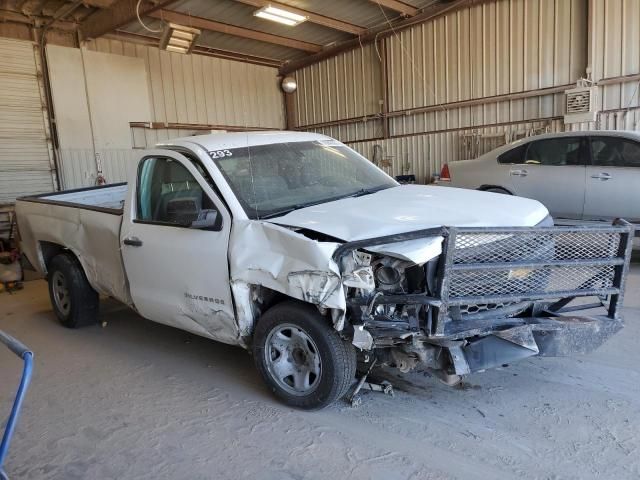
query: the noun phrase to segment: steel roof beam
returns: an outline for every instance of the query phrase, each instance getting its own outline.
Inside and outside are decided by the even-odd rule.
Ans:
[[[112,32],[136,19],[136,14],[137,0],[117,0],[109,7],[98,11],[88,16],[79,26],[79,32],[83,40],[97,38],[105,34]],[[141,0],[139,10],[140,16],[148,15],[154,11],[174,2],[176,0],[163,0],[159,1]]]
[[[201,55],[238,61],[253,64],[274,67],[278,67],[282,64],[281,60],[236,52],[203,46],[196,45],[192,51],[192,53]],[[104,38],[122,41],[126,41],[153,47],[157,47],[159,39],[155,37],[140,34],[136,34],[122,31],[117,31],[113,33],[106,34]]]
[[[431,20],[464,7],[482,3],[489,0],[455,0],[450,2],[439,2],[427,8],[415,16],[391,24],[367,31],[367,33],[358,38],[348,40],[324,49],[317,53],[298,60],[294,60],[286,63],[280,68],[280,75],[286,75],[302,68],[319,62],[326,59],[331,58],[344,52],[358,48],[394,34],[400,31]]]
[[[228,24],[200,17],[196,17],[178,12],[167,10],[153,11],[149,16],[154,18],[176,23],[190,27],[227,34],[239,37],[282,46],[312,53],[317,53],[322,50],[322,46],[317,44],[307,42],[287,37],[280,36],[246,28]]]
[[[270,5],[274,7],[281,8],[286,10],[306,17],[309,22],[340,31],[355,35],[360,35],[366,32],[366,28],[356,25],[331,17],[319,14],[306,10],[298,8],[272,1],[266,0],[234,0],[238,2],[260,8]]]
[[[412,17],[416,15],[419,11],[417,8],[398,0],[368,0],[373,3],[374,3],[391,10],[397,12],[406,17]]]
[[[83,3],[87,6],[99,8],[108,8],[112,6],[113,3],[114,5],[115,0],[84,0],[85,1]]]
[[[29,17],[17,12],[0,10],[0,22],[11,22],[29,25],[39,27],[52,19],[47,17],[33,16]],[[52,23],[52,28],[65,31],[73,32],[76,28],[76,23],[59,20]]]

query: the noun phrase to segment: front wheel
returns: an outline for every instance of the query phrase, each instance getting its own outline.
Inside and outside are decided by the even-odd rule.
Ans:
[[[253,351],[256,366],[268,387],[277,397],[289,406],[310,410],[324,408],[345,395],[354,381],[356,368],[356,356],[354,346],[342,339],[322,315],[312,306],[291,301],[279,304],[267,311],[259,321],[254,332]]]

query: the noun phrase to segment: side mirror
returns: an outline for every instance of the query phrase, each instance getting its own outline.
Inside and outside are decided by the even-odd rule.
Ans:
[[[190,223],[190,228],[199,229],[217,230],[220,226],[222,218],[217,210],[213,209],[204,209],[199,212],[197,219]]]

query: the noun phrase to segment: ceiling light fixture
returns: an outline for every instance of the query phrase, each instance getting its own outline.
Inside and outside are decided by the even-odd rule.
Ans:
[[[165,23],[163,34],[160,40],[160,48],[172,52],[186,54],[190,53],[194,47],[195,43],[201,32],[199,29],[184,26],[172,23]]]
[[[254,16],[276,22],[289,26],[295,26],[307,20],[308,17],[294,13],[284,9],[271,6],[270,4],[254,12]]]

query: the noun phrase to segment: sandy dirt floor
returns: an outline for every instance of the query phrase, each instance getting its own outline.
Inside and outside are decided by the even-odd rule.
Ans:
[[[247,352],[147,321],[113,302],[103,301],[101,318],[109,324],[70,331],[58,325],[50,308],[45,282],[28,282],[24,290],[14,295],[0,294],[0,328],[22,340],[36,352],[35,374],[5,468],[13,479],[344,479],[589,479],[640,479],[640,355],[636,341],[640,334],[640,266],[634,266],[627,292],[624,330],[593,354],[574,358],[532,358],[511,367],[470,376],[461,388],[449,388],[422,374],[402,375],[395,379],[396,398],[374,393],[363,395],[363,406],[353,409],[343,401],[321,412],[307,413],[282,406],[266,392]],[[21,365],[8,351],[0,350],[0,419],[8,413]]]

